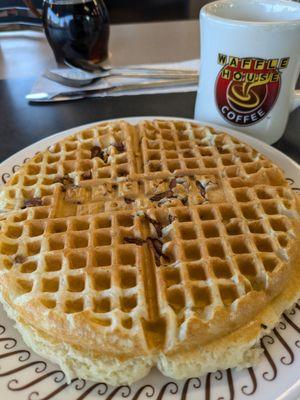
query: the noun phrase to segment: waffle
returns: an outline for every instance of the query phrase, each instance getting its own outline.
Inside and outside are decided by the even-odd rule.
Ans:
[[[13,176],[0,192],[0,290],[2,303],[27,343],[39,353],[57,362],[69,375],[116,384],[130,383],[144,377],[155,364],[165,374],[174,378],[185,378],[222,368],[251,365],[259,355],[258,343],[260,336],[276,324],[282,312],[296,300],[300,292],[299,261],[299,200],[289,187],[280,169],[256,150],[225,133],[217,133],[211,128],[184,121],[157,121],[143,121],[135,126],[122,121],[102,123],[65,139],[33,157]]]

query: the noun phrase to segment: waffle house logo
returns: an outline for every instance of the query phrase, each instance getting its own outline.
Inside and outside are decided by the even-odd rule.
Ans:
[[[217,77],[215,89],[216,102],[219,110],[224,119],[232,123],[239,125],[250,125],[256,123],[267,115],[272,108],[276,101],[280,90],[281,82],[281,72],[288,66],[289,58],[274,59],[242,58],[220,54],[218,56],[218,63],[223,66]]]

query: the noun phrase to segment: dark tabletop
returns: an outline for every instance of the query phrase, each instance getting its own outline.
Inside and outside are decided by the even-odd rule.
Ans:
[[[105,119],[138,116],[157,115],[193,118],[193,113],[196,93],[184,93],[101,98],[95,98],[63,103],[31,105],[25,100],[25,94],[29,93],[33,84],[33,79],[23,79],[0,80],[0,162],[19,150],[43,138],[55,133],[80,125]],[[300,163],[300,108],[290,115],[285,135],[273,146]]]

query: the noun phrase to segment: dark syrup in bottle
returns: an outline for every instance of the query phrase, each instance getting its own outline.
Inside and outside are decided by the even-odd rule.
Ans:
[[[46,35],[49,43],[52,48],[58,63],[62,63],[66,61],[76,66],[86,67],[96,65],[106,59],[108,55],[109,23],[108,12],[104,3],[102,0],[47,0],[44,2],[43,15],[43,21]]]

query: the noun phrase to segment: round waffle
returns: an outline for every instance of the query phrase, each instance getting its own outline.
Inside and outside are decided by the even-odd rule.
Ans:
[[[1,300],[27,343],[37,352],[56,361],[70,375],[117,384],[130,383],[145,376],[155,364],[164,374],[177,378],[189,377],[222,368],[251,365],[260,353],[258,343],[260,336],[275,325],[281,313],[295,301],[300,293],[299,248],[300,240],[299,203],[279,168],[251,147],[224,133],[217,133],[211,128],[183,121],[156,121],[142,121],[136,127],[122,121],[99,124],[61,141],[33,157],[13,176],[0,192],[1,225],[0,236],[0,286]]]

